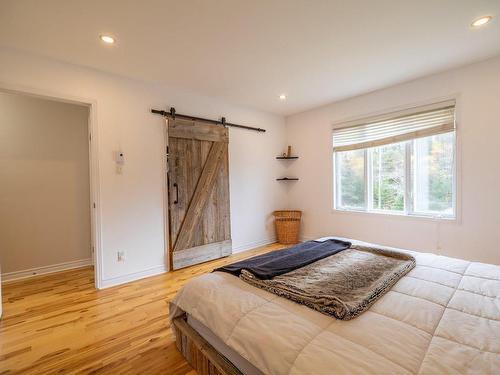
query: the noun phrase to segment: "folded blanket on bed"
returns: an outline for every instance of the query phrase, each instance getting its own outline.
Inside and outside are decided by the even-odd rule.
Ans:
[[[246,270],[252,273],[256,277],[262,280],[267,280],[272,278],[292,271],[338,253],[350,247],[352,243],[335,239],[329,239],[321,242],[310,241],[299,244],[290,248],[271,252],[228,265],[214,270],[217,271],[227,272],[237,276],[241,275],[242,270]]]
[[[250,284],[309,307],[320,312],[342,320],[349,320],[356,317],[366,310],[379,298],[385,293],[403,276],[415,266],[415,259],[410,255],[390,250],[366,246],[354,245],[348,249],[287,273],[268,279],[262,279],[250,270],[245,268],[241,270],[240,278]]]

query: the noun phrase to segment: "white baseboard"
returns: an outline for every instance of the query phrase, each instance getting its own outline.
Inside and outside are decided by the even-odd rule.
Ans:
[[[101,281],[98,285],[98,289],[103,289],[134,281],[164,273],[168,271],[167,265],[160,265],[155,267],[145,270],[125,275],[107,279]],[[270,238],[241,245],[232,248],[232,253],[234,254],[242,252],[266,245],[271,244],[276,242],[276,238]]]
[[[155,267],[141,271],[125,275],[107,279],[103,280],[102,279],[97,288],[102,289],[107,288],[134,281],[148,277],[158,275],[167,272],[167,265],[160,265]]]
[[[89,259],[85,259],[61,263],[53,265],[45,266],[29,269],[17,271],[2,273],[2,283],[9,282],[52,273],[88,266],[93,264],[92,258],[87,258]]]
[[[12,272],[2,274],[2,282],[8,282],[51,273],[92,265],[92,258],[80,260],[30,269]],[[167,265],[160,265],[149,269],[117,277],[101,280],[98,286],[101,289],[107,288],[141,279],[152,276],[158,275],[167,272]],[[271,244],[276,242],[276,238],[270,238],[233,247],[232,251],[234,254],[242,252],[266,245]]]
[[[232,253],[234,254],[242,252],[253,249],[258,247],[263,246],[274,243],[276,242],[276,238],[269,238],[271,239],[267,239],[256,241],[249,243],[237,246],[232,248]]]

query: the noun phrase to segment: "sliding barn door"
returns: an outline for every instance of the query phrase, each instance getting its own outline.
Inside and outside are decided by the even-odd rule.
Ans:
[[[171,262],[173,269],[177,269],[226,256],[231,254],[232,245],[230,231],[228,155],[228,132],[226,127],[201,122],[179,119],[168,119],[168,145],[169,149],[168,164],[168,189],[170,249]]]

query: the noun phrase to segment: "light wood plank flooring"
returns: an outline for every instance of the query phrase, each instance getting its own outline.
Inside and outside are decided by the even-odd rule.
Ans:
[[[209,272],[216,267],[251,256],[282,248],[281,244],[273,244],[218,260],[103,290],[95,290],[94,285],[93,269],[88,267],[2,285],[3,301],[3,317],[0,323],[0,374],[148,374],[196,374],[177,351],[168,320],[168,303],[182,286],[193,277]]]

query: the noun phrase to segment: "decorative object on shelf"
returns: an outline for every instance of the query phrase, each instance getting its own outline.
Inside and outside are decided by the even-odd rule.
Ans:
[[[284,177],[282,178],[278,178],[275,180],[280,181],[297,181],[300,179],[296,178],[292,178],[294,177],[290,178],[288,177]]]
[[[284,152],[280,155],[276,157],[276,159],[283,160],[287,160],[298,159],[298,156],[292,156],[292,147],[290,144],[287,148],[287,152]]]
[[[301,219],[302,212],[297,210],[281,210],[277,211],[274,211],[276,233],[277,237],[279,243],[284,244],[295,244],[299,242],[299,235]]]

